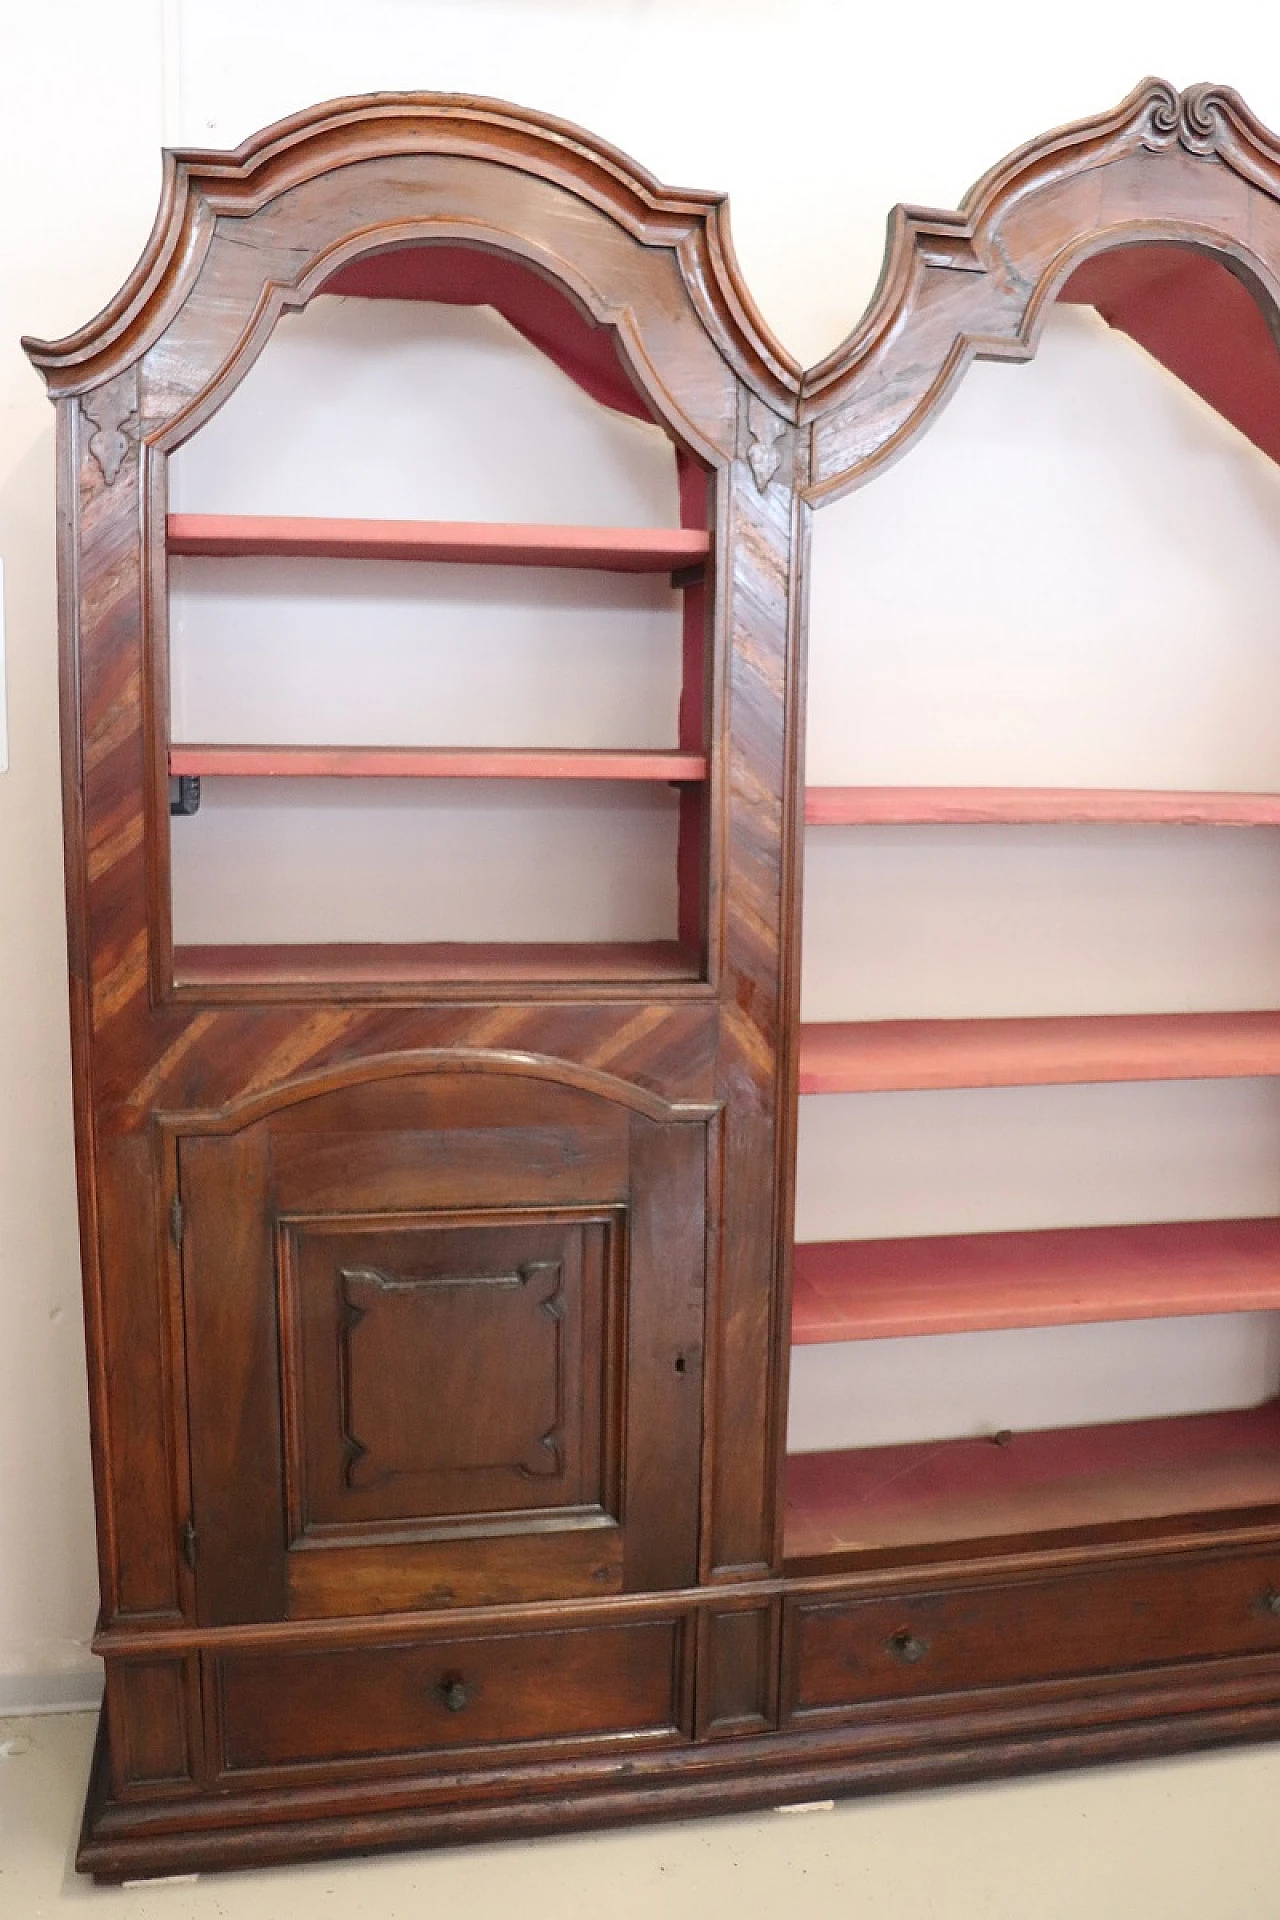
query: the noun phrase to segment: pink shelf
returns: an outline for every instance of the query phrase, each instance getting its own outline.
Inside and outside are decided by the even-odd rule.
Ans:
[[[795,1248],[792,1337],[797,1345],[930,1334],[1280,1308],[1280,1218],[803,1244]]]
[[[821,1572],[863,1552],[970,1539],[999,1538],[1200,1513],[1236,1511],[1280,1505],[1280,1400],[1254,1409],[1015,1434],[1003,1446],[982,1438],[798,1455],[788,1458],[784,1553],[790,1572]]]
[[[219,557],[269,556],[420,561],[594,569],[621,572],[669,572],[704,562],[711,548],[708,532],[694,529],[554,526],[481,523],[176,514],[167,519],[167,547],[170,554]]]
[[[169,749],[168,768],[172,776],[400,778],[411,777],[697,782],[706,779],[706,755],[681,751],[562,749],[425,749],[398,747],[365,747],[178,744]]]
[[[800,1031],[799,1091],[803,1094],[1280,1075],[1280,1012],[1180,1014],[806,1024]]]
[[[853,787],[810,787],[806,792],[805,822],[812,825],[978,824],[1064,824],[1280,826],[1280,794],[1105,790],[1101,789],[896,787],[857,786]]]
[[[663,984],[700,978],[700,954],[673,941],[630,943],[496,943],[205,945],[177,946],[174,951],[174,975],[177,986],[231,989],[260,986],[284,989],[345,984],[370,988],[475,982],[508,983],[571,981],[609,985],[634,981]]]

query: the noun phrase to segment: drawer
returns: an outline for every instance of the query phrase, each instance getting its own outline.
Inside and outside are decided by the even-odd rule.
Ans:
[[[1141,1668],[1180,1659],[1280,1650],[1280,1556],[1279,1552],[1235,1558],[1204,1557],[1011,1582],[856,1598],[796,1598],[787,1609],[787,1719],[792,1723],[895,1698]]]
[[[512,1743],[646,1736],[676,1737],[685,1730],[683,1620],[667,1618],[548,1632],[527,1631],[363,1647],[213,1656],[223,1775],[234,1775],[317,1762],[360,1762],[465,1749],[503,1748],[507,1758]]]

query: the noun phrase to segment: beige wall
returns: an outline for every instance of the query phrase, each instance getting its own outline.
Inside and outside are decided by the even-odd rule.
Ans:
[[[52,336],[81,324],[119,285],[144,243],[157,199],[161,139],[229,146],[274,117],[330,95],[382,87],[429,87],[496,94],[584,122],[673,184],[730,188],[742,267],[766,315],[802,359],[825,353],[865,307],[879,267],[885,212],[895,197],[953,205],[971,180],[1012,145],[1054,123],[1110,105],[1152,68],[1182,83],[1203,77],[1237,83],[1263,118],[1280,127],[1280,31],[1255,4],[1080,0],[1050,39],[1022,0],[968,10],[931,0],[914,10],[815,0],[335,0],[56,0],[18,12],[0,11],[0,137],[6,157],[0,248],[0,546],[7,598],[10,770],[0,778],[0,1327],[0,1706],[84,1698],[94,1673],[84,1650],[95,1602],[71,1158],[59,848],[54,631],[52,414],[15,341],[21,330]]]
[[[146,240],[158,192],[162,77],[159,0],[59,0],[42,8],[0,8],[0,419],[0,543],[6,599],[9,771],[0,776],[0,1456],[0,1706],[92,1698],[98,1682],[84,1645],[95,1621],[96,1597],[71,1129],[57,735],[53,410],[17,342],[21,332],[55,336],[81,325],[116,289]]]

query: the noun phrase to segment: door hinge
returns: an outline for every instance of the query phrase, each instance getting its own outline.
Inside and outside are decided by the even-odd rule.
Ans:
[[[179,1193],[175,1192],[171,1201],[169,1211],[169,1230],[171,1240],[175,1248],[181,1249],[184,1231],[184,1210]]]
[[[198,1555],[198,1538],[193,1522],[189,1518],[181,1531],[181,1548],[183,1557],[190,1570],[194,1572],[196,1568]]]

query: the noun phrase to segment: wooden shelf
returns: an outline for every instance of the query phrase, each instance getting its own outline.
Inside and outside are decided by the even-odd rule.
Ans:
[[[481,982],[494,984],[562,982],[607,984],[642,982],[659,985],[701,978],[700,955],[674,941],[628,943],[494,943],[207,945],[177,946],[174,951],[174,977],[176,986],[240,989],[257,985],[278,988],[348,985],[382,987]]]
[[[804,817],[808,825],[1027,824],[1199,825],[1243,827],[1280,825],[1280,794],[1030,788],[896,787],[808,787]]]
[[[802,1244],[795,1248],[792,1342],[799,1345],[966,1331],[1280,1309],[1280,1218]]]
[[[171,776],[398,778],[460,778],[678,782],[700,782],[707,777],[706,755],[682,751],[563,749],[426,749],[399,747],[177,744],[169,748],[168,767]]]
[[[1003,1445],[981,1438],[790,1456],[788,1464],[784,1555],[789,1573],[833,1570],[861,1552],[972,1539],[997,1538],[1280,1504],[1280,1400],[1255,1409],[1015,1434]]]
[[[1216,1013],[806,1024],[800,1030],[799,1091],[804,1094],[1280,1075],[1280,1013],[1272,1012]]]
[[[696,529],[569,526],[225,515],[174,514],[167,518],[167,547],[170,554],[215,557],[267,556],[390,560],[587,569],[616,572],[661,573],[695,566],[706,560],[711,547],[708,532]]]

